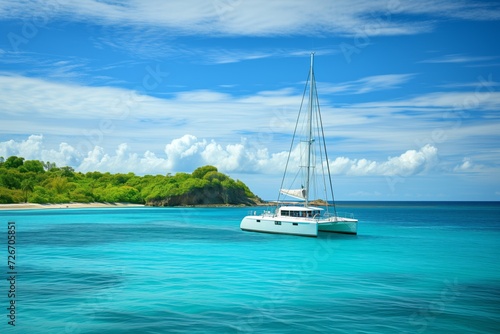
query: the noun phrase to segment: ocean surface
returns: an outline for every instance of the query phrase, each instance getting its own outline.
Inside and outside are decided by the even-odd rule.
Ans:
[[[147,208],[61,209],[18,211],[0,211],[2,247],[0,253],[2,278],[0,286],[0,333],[413,333],[500,333],[500,202],[346,202],[338,204],[338,210],[352,212],[359,221],[359,236],[324,234],[314,238],[244,232],[239,229],[240,220],[250,209],[259,211],[267,208]],[[15,284],[9,281],[7,230],[9,222],[15,222]],[[9,305],[15,299],[15,326],[9,325]],[[15,298],[7,297],[10,288],[15,288]]]

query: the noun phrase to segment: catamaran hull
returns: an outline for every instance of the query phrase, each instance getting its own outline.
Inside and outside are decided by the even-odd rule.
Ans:
[[[357,220],[348,218],[338,217],[333,220],[316,220],[275,216],[247,216],[242,219],[240,226],[242,230],[247,231],[282,234],[316,237],[319,231],[322,232],[326,232],[350,234],[357,234]]]
[[[352,234],[357,235],[357,219],[339,218],[339,220],[334,222],[322,223],[318,224],[318,230],[322,232],[328,232],[348,234]]]
[[[261,232],[266,233],[286,234],[291,235],[303,236],[316,237],[318,233],[318,224],[314,221],[301,221],[297,220],[293,221],[286,221],[277,217],[253,216],[246,216],[241,220],[240,228],[245,231]]]

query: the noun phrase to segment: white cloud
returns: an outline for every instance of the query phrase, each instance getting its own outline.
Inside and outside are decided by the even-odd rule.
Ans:
[[[168,170],[187,170],[191,167],[201,163],[202,162],[198,155],[207,145],[206,140],[199,141],[194,135],[184,135],[183,137],[172,140],[173,141],[165,146],[165,152],[167,157],[166,162],[166,166]]]
[[[203,160],[200,154],[208,145],[229,166],[236,166],[238,161],[251,161],[252,170],[264,170],[267,161],[288,147],[289,137],[293,132],[301,92],[292,88],[257,92],[251,95],[237,96],[210,90],[185,91],[165,98],[142,95],[130,90],[107,87],[89,87],[18,76],[0,75],[0,112],[2,119],[0,126],[1,139],[6,140],[15,136],[42,133],[48,138],[63,137],[65,143],[45,153],[47,157],[42,159],[62,164],[78,165],[96,145],[111,153],[120,144],[126,142],[135,146],[126,148],[140,155],[136,158],[167,168],[180,168],[179,160],[186,165]],[[352,103],[347,106],[332,108],[330,101],[324,100],[322,104],[323,121],[326,135],[334,141],[342,137],[342,142],[335,145],[335,154],[362,156],[373,153],[372,160],[379,159],[380,154],[393,155],[415,145],[422,146],[429,143],[438,148],[443,156],[467,156],[477,159],[477,153],[486,154],[484,142],[498,136],[497,112],[500,107],[500,93],[496,91],[493,78],[482,78],[469,92],[435,92],[407,98],[361,103]],[[356,92],[395,87],[410,79],[410,74],[369,77],[342,84],[344,91]],[[22,150],[24,156],[29,157],[39,150],[35,138],[30,137],[32,141],[27,147],[36,147],[32,151]],[[165,149],[165,143],[171,143],[165,153],[170,160],[161,162],[159,153]],[[368,170],[372,165],[359,159],[357,169]],[[196,138],[212,138],[218,146]],[[247,148],[241,151],[238,146],[228,148],[227,145],[242,145]],[[477,161],[495,160],[494,155]],[[248,138],[240,143],[235,144],[235,139]],[[5,152],[12,148],[4,142]],[[328,98],[328,94],[322,93],[322,99]],[[141,152],[150,152],[145,158]],[[188,132],[193,138],[185,137]]]
[[[176,93],[176,99],[180,102],[191,102],[189,103],[198,102],[215,102],[228,101],[230,100],[230,96],[226,94],[216,92],[208,90],[193,90],[195,91],[182,92]]]
[[[246,140],[236,144],[221,145],[212,140],[208,143],[205,139],[201,140],[190,134],[173,140],[165,146],[165,156],[158,156],[152,152],[147,151],[141,155],[130,151],[129,146],[125,143],[119,144],[113,155],[106,152],[104,148],[97,146],[82,156],[76,149],[65,143],[61,143],[58,150],[45,147],[44,137],[40,135],[32,135],[28,139],[19,142],[12,140],[5,142],[0,142],[0,156],[6,158],[13,155],[21,156],[31,160],[38,160],[55,162],[59,166],[69,165],[79,171],[85,172],[90,171],[128,172],[132,171],[139,174],[156,173],[164,174],[168,172],[191,171],[202,165],[209,164],[218,167],[221,171],[234,172],[272,174],[279,174],[283,172],[288,152],[279,152],[271,154],[265,149],[260,149],[249,146]],[[340,174],[360,176],[380,175],[387,176],[397,175],[402,176],[408,176],[431,170],[437,163],[437,149],[429,144],[418,150],[409,150],[397,157],[392,157],[383,162],[364,159],[351,159],[344,157],[338,157],[331,164],[331,169],[334,174]],[[301,155],[301,150],[297,146],[292,153],[290,165],[300,165]],[[460,169],[468,168],[465,162]]]
[[[30,135],[27,140],[17,141],[11,140],[4,142],[0,142],[0,156],[6,158],[10,156],[21,156],[28,160],[37,160],[54,162],[60,166],[78,166],[82,161],[83,157],[76,149],[64,142],[60,143],[58,149],[49,149],[45,148],[44,139],[43,135]]]
[[[247,60],[251,60],[267,58],[274,56],[273,52],[256,51],[240,50],[232,50],[214,49],[207,52],[207,50],[204,50],[205,58],[208,63],[221,64],[233,63],[242,61]]]
[[[111,114],[112,119],[121,117],[126,110],[126,103],[148,102],[148,100],[134,92],[124,89],[108,87],[95,87],[49,81],[42,79],[11,75],[2,75],[0,79],[0,88],[3,93],[0,97],[1,111],[17,115],[23,114],[31,116],[42,115],[53,118],[74,117],[81,119],[102,115],[103,109]]]
[[[98,170],[98,171],[121,172],[127,172],[134,171],[133,167],[138,166],[141,173],[145,173],[145,171],[149,169],[148,166],[141,165],[137,154],[128,152],[128,145],[124,143],[119,145],[115,152],[115,155],[110,155],[104,152],[103,148],[96,146],[87,156],[79,166],[74,166],[77,171],[93,171]]]
[[[247,35],[288,35],[293,34],[306,35],[322,33],[335,33],[351,35],[362,33],[366,36],[373,35],[388,35],[411,34],[429,31],[435,17],[450,17],[474,20],[494,20],[500,17],[498,6],[488,3],[477,4],[469,1],[435,1],[425,0],[417,2],[376,0],[358,1],[346,0],[340,1],[315,1],[313,5],[309,2],[300,0],[278,1],[256,0],[252,1],[236,0],[226,0],[202,1],[196,0],[172,1],[140,0],[125,2],[106,2],[94,0],[79,1],[48,0],[43,2],[36,1],[30,2],[0,1],[0,17],[6,19],[24,17],[33,17],[33,13],[37,13],[37,20],[44,22],[63,16],[68,19],[85,21],[89,20],[106,25],[116,25],[150,27],[168,29],[171,34]],[[429,15],[428,21],[421,19],[413,21],[407,19],[412,15]],[[400,15],[406,19],[399,19]]]
[[[83,154],[96,145],[109,148],[124,141],[134,140],[148,145],[145,149],[156,150],[158,145],[152,147],[160,138],[169,140],[182,137],[187,131],[199,137],[212,138],[224,143],[224,138],[234,137],[238,133],[249,133],[262,132],[272,134],[279,130],[283,130],[281,121],[279,128],[270,124],[283,116],[283,109],[289,107],[295,109],[300,103],[300,97],[292,88],[268,92],[260,92],[246,96],[234,96],[211,90],[200,90],[180,92],[165,98],[159,98],[138,93],[131,90],[109,87],[91,87],[73,84],[67,84],[22,76],[2,75],[0,79],[0,113],[3,117],[0,127],[0,134],[13,135],[36,133],[65,136],[71,144]]]
[[[480,89],[484,90],[487,89],[491,91],[498,90],[496,87],[500,86],[500,82],[493,81],[493,78],[491,72],[488,77],[489,78],[485,78],[481,76],[479,77],[479,81],[474,82],[456,83],[452,83],[440,85],[440,87],[447,88],[467,88]]]
[[[279,188],[288,155],[286,151],[271,152],[267,149],[255,147],[248,141],[224,145],[212,140],[201,139],[188,134],[167,143],[163,152],[156,153],[148,150],[142,152],[135,150],[133,146],[123,143],[110,150],[97,146],[82,155],[69,144],[50,145],[44,136],[33,135],[23,140],[12,140],[0,142],[0,155],[5,158],[14,155],[32,159],[55,162],[59,167],[70,166],[81,172],[95,171],[117,173],[127,173],[132,172],[138,175],[174,174],[178,172],[191,172],[200,166],[208,164],[216,166],[220,171],[243,181],[255,192],[267,199],[274,199],[274,193]],[[420,178],[442,179],[445,184],[451,175],[474,175],[488,181],[492,175],[498,174],[498,170],[494,166],[486,167],[473,163],[471,158],[449,157],[445,160],[438,157],[438,149],[432,145],[426,145],[417,150],[406,150],[402,154],[384,159],[356,158],[342,156],[331,159],[330,168],[334,177],[335,189],[340,188],[343,199],[356,198],[376,198],[375,193],[384,193],[388,183],[394,187],[393,180],[397,181],[398,188],[405,189],[399,184],[402,177],[406,184],[418,182]],[[293,175],[297,172],[292,166],[300,166],[301,156],[300,151],[297,147],[292,153],[289,172]],[[320,171],[320,165],[315,169]],[[344,192],[349,189],[349,194]]]
[[[449,54],[451,55],[447,55],[436,58],[429,59],[421,61],[421,63],[434,63],[438,64],[447,63],[462,63],[479,62],[483,62],[497,59],[499,57],[493,56],[471,56],[460,54]]]
[[[418,150],[409,150],[397,157],[389,157],[387,161],[381,162],[365,159],[351,159],[344,157],[339,157],[330,163],[333,174],[343,174],[357,176],[377,175],[390,176],[409,176],[418,174],[430,170],[436,166],[438,159],[437,148],[431,145],[427,145]]]
[[[332,85],[325,85],[319,84],[319,89],[324,93],[333,93],[356,94],[363,94],[375,91],[398,88],[399,87],[411,79],[415,75],[411,74],[387,74],[383,75],[371,76],[356,80]]]
[[[212,64],[221,64],[234,63],[243,61],[270,58],[300,57],[303,58],[310,56],[310,50],[286,49],[281,48],[267,49],[256,51],[258,50],[230,49],[224,49],[216,48],[208,49],[190,49],[189,52],[192,55],[196,55],[196,59],[201,59],[201,62]],[[315,55],[320,56],[335,54],[339,53],[339,49],[319,48],[315,50]]]
[[[399,100],[389,101],[372,102],[353,105],[356,107],[379,108],[392,108],[396,111],[401,110],[409,110],[436,111],[458,113],[473,110],[496,111],[500,105],[500,92],[495,91],[493,87],[485,86],[478,82],[475,91],[463,92],[437,92],[424,94],[413,98]]]
[[[456,166],[454,170],[457,171],[466,171],[471,169],[472,165],[470,159],[464,158],[463,163],[460,165]]]
[[[464,157],[461,164],[456,165],[453,169],[454,172],[462,173],[479,172],[484,170],[484,166],[479,164],[474,163],[469,157]]]

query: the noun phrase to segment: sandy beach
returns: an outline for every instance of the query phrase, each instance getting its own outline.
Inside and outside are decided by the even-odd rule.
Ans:
[[[22,203],[16,204],[0,204],[0,210],[19,210],[42,209],[47,209],[70,208],[106,208],[129,207],[141,207],[145,206],[140,204],[122,203],[100,203],[95,202],[91,203],[72,203],[50,204]]]

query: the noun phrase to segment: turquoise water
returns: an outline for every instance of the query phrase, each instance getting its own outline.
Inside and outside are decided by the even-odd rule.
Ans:
[[[1,271],[7,278],[7,221],[16,221],[16,327],[8,325],[8,281],[3,279],[0,286],[1,332],[26,333],[464,333],[498,333],[500,325],[500,203],[353,202],[340,204],[339,211],[352,211],[360,221],[358,236],[323,234],[316,238],[242,232],[238,224],[249,208],[163,208],[63,209],[26,211],[1,211]]]

